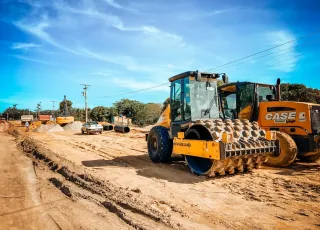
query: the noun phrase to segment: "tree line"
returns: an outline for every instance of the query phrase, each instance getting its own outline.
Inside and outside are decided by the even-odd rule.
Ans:
[[[154,103],[143,103],[137,100],[123,99],[114,103],[111,107],[98,106],[88,110],[88,116],[91,120],[100,121],[113,122],[114,115],[115,116],[123,115],[132,119],[132,123],[141,126],[152,124],[156,122],[161,114],[170,102],[170,98],[167,98],[162,104]],[[315,103],[320,105],[320,90],[306,87],[304,84],[291,84],[285,83],[281,85],[281,96],[283,101],[294,101]],[[22,115],[30,114],[36,117],[38,108],[34,111],[30,111],[26,109],[20,109],[15,105],[6,109],[0,116],[14,120],[19,120]],[[67,100],[67,104],[69,115],[75,117],[75,120],[85,121],[85,110],[82,108],[72,108],[73,101]],[[41,110],[39,114],[51,114],[55,117],[64,114],[64,102],[61,101],[58,109],[54,111],[50,110]]]
[[[139,101],[127,99],[122,99],[122,100],[115,102],[111,107],[99,106],[92,108],[88,108],[88,118],[92,120],[97,121],[114,122],[114,116],[125,116],[131,119],[133,124],[143,126],[155,123],[158,119],[161,114],[162,105],[157,103],[143,103]],[[7,108],[0,116],[7,118],[10,120],[19,120],[22,115],[33,115],[36,119],[38,112],[39,107],[34,111],[30,111],[26,109],[20,109],[15,106]],[[71,100],[67,100],[68,115],[73,116],[75,120],[84,121],[85,119],[85,109],[81,108],[74,108]],[[64,115],[64,101],[60,101],[58,110],[41,110],[39,114],[45,114],[52,115],[55,117]]]

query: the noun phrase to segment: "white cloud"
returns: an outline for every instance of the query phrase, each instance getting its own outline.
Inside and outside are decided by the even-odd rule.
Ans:
[[[154,27],[150,26],[142,26],[142,27],[137,30],[139,30],[143,32],[147,35],[152,35],[157,37],[158,38],[162,39],[173,40],[179,44],[179,46],[185,46],[186,44],[182,36],[179,36],[175,34],[166,32]]]
[[[58,43],[45,31],[50,25],[46,20],[42,21],[41,21],[37,24],[33,24],[27,23],[23,21],[15,22],[14,25],[15,25],[22,30],[35,36],[56,47],[68,52],[73,53],[79,55],[77,52],[62,45]]]
[[[14,43],[13,45],[12,43],[11,49],[18,50],[27,50],[31,48],[34,48],[39,47],[41,46],[33,43]]]
[[[222,14],[229,13],[233,11],[241,9],[241,7],[233,7],[235,8],[223,9],[209,11],[201,12],[190,14],[191,13],[185,14],[183,14],[180,18],[183,20],[190,20],[201,19],[210,17]]]
[[[14,57],[20,59],[29,61],[38,63],[48,65],[54,65],[54,63],[52,63],[36,59],[20,55],[11,55]]]
[[[118,9],[131,12],[136,13],[137,11],[137,10],[129,8],[119,4],[119,3],[114,0],[102,0],[105,2],[110,6],[116,9]]]
[[[294,35],[287,31],[282,30],[280,31],[269,32],[267,35],[267,39],[272,46],[276,46],[284,43],[289,41],[293,41],[289,43],[277,48],[278,51],[285,50],[287,51],[273,56],[274,57],[270,60],[265,62],[273,69],[276,70],[283,72],[290,72],[294,71],[296,65],[300,58],[296,57],[300,54],[298,53],[297,53],[295,49],[297,45],[297,41],[294,41],[295,37]]]
[[[125,26],[122,20],[117,16],[109,14],[105,14],[100,12],[95,9],[79,9],[63,7],[61,10],[66,10],[72,13],[80,14],[95,18],[101,20],[105,22],[109,25],[121,31],[136,32],[141,32],[146,35],[149,36],[153,36],[157,38],[168,39],[174,40],[181,44],[179,45],[181,46],[185,46],[186,44],[182,37],[178,35],[164,31],[152,26],[137,26],[135,27]]]

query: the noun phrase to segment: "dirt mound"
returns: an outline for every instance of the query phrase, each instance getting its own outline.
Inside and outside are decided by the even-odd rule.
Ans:
[[[82,123],[79,121],[75,121],[73,122],[72,122],[68,124],[65,126],[64,125],[64,130],[69,131],[80,131],[82,127]]]
[[[53,121],[50,120],[46,122],[46,125],[50,125],[55,124],[57,123],[54,121]]]
[[[48,132],[61,132],[65,130],[59,125],[57,123],[56,125],[52,125],[54,126],[47,131]]]
[[[48,125],[42,125],[34,131],[37,132],[61,132],[65,130],[59,125],[57,124],[52,124]]]

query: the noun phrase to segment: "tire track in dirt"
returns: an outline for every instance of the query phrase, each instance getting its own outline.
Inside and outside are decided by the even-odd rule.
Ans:
[[[99,203],[110,211],[115,213],[127,223],[131,225],[135,228],[145,229],[143,225],[144,224],[131,222],[126,216],[139,215],[140,217],[135,219],[143,218],[154,222],[161,223],[170,228],[177,229],[181,229],[180,223],[174,223],[171,219],[169,214],[160,211],[151,207],[146,203],[142,202],[140,198],[132,192],[123,190],[123,188],[118,188],[109,182],[103,182],[94,178],[90,175],[82,173],[76,173],[76,167],[71,165],[67,162],[59,162],[62,159],[53,159],[48,157],[48,155],[57,157],[54,153],[46,154],[46,150],[42,149],[32,139],[24,139],[21,143],[22,148],[35,163],[35,165],[44,165],[53,172],[61,175],[66,180],[83,189],[104,199],[104,201]],[[67,196],[71,198],[72,194],[69,187],[53,177],[50,180],[59,190]]]

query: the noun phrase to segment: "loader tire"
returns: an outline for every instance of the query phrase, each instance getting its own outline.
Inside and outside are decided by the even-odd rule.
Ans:
[[[309,156],[300,156],[298,157],[301,161],[306,162],[312,163],[318,161],[316,160],[320,159],[320,152],[313,155]]]
[[[309,163],[316,162],[319,158],[320,160],[320,137],[317,142],[317,147],[318,151],[317,149],[318,152],[316,154],[308,156],[298,156],[299,159],[304,162],[311,162]]]
[[[278,139],[280,143],[280,151],[279,155],[275,156],[276,155],[269,155],[268,159],[265,164],[268,166],[275,167],[286,167],[292,164],[296,158],[297,154],[297,148],[296,144],[292,138],[288,134],[281,132],[277,132],[276,134]]]
[[[155,163],[162,163],[169,162],[171,158],[172,152],[172,140],[169,135],[168,130],[167,128],[160,126],[156,126],[151,129],[149,133],[147,142],[148,150],[148,154],[151,160]]]

